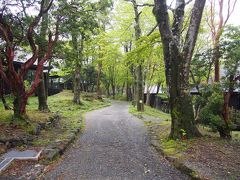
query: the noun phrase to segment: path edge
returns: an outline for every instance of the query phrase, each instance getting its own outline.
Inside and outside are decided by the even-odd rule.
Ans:
[[[191,179],[196,180],[205,180],[205,178],[201,177],[199,173],[194,170],[194,169],[190,167],[185,163],[179,159],[175,157],[167,155],[164,151],[159,142],[158,141],[160,140],[155,140],[157,139],[152,137],[155,136],[155,131],[153,136],[152,132],[151,134],[148,127],[144,125],[147,128],[148,136],[150,140],[150,145],[162,156],[169,162],[177,169],[191,178]],[[144,122],[145,121],[147,121],[144,117],[140,115],[132,114],[134,116],[140,120]]]

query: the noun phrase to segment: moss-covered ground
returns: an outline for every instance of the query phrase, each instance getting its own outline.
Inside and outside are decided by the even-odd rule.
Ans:
[[[161,150],[165,156],[175,159],[185,165],[191,169],[194,177],[199,176],[204,179],[240,179],[240,175],[239,171],[240,167],[239,161],[240,162],[240,132],[232,132],[233,139],[231,141],[227,140],[220,139],[219,134],[213,131],[209,128],[205,127],[199,125],[198,128],[203,136],[200,138],[195,138],[187,140],[172,140],[168,138],[170,132],[171,126],[171,119],[169,114],[164,113],[160,111],[147,106],[145,106],[145,112],[137,112],[133,106],[130,106],[129,112],[137,116],[142,115],[145,124],[148,130],[152,145]],[[155,121],[153,117],[157,118]]]
[[[168,114],[154,108],[152,108],[149,106],[144,106],[144,111],[142,112],[138,112],[136,108],[137,107],[131,106],[130,107],[129,112],[136,115],[143,115],[150,116],[162,119],[163,120],[170,121],[171,119],[171,118],[170,114]]]
[[[35,138],[34,137],[33,146],[45,146],[49,144],[54,141],[60,141],[66,139],[70,132],[77,128],[82,130],[84,127],[84,113],[93,110],[110,105],[110,102],[105,100],[98,100],[94,94],[88,93],[82,93],[81,98],[82,105],[77,105],[72,102],[73,97],[73,93],[70,91],[64,91],[60,93],[49,97],[48,98],[48,103],[50,112],[42,112],[38,111],[38,101],[37,97],[30,97],[28,103],[27,108],[28,124],[23,120],[17,120],[13,121],[12,117],[14,113],[10,110],[5,110],[1,102],[0,105],[0,136],[3,137],[8,138],[12,136],[31,135],[33,134]],[[61,118],[59,122],[56,126],[50,126],[43,130],[36,136],[34,134],[38,124],[47,122],[56,115],[60,116]],[[7,96],[7,103],[11,106],[12,102],[12,98]]]

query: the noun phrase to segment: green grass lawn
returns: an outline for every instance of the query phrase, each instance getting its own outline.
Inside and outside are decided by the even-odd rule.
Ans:
[[[82,129],[84,126],[83,119],[85,111],[86,112],[110,105],[110,102],[105,100],[103,101],[97,100],[93,94],[87,93],[81,93],[81,99],[82,105],[77,105],[72,102],[73,97],[73,93],[70,91],[64,91],[60,93],[49,97],[48,98],[48,102],[49,108],[51,112],[47,113],[42,112],[38,111],[38,101],[37,97],[30,97],[28,101],[27,109],[28,121],[31,125],[27,125],[25,121],[13,121],[12,119],[13,111],[8,110],[4,110],[2,103],[0,103],[0,127],[3,129],[0,135],[6,136],[7,133],[3,130],[10,128],[12,132],[10,133],[16,133],[20,131],[31,135],[36,128],[36,125],[40,122],[44,122],[49,121],[49,117],[50,118],[57,114],[61,116],[60,124],[60,128],[56,129],[52,128],[53,129],[49,128],[43,131],[36,141],[34,143],[37,145],[42,145],[47,144],[52,141],[56,141],[56,139],[64,139],[73,129],[80,128]],[[11,97],[6,97],[7,100],[10,106],[12,106],[12,101],[13,101]],[[18,128],[15,132],[16,127]],[[14,126],[12,125],[14,122]]]
[[[75,116],[91,110],[97,109],[103,106],[109,105],[109,102],[96,100],[96,99],[89,100],[85,100],[85,97],[86,93],[81,95],[81,99],[82,103],[81,105],[77,105],[72,102],[73,95],[71,91],[64,91],[60,93],[49,97],[48,98],[48,103],[51,113],[45,113],[38,111],[38,101],[37,97],[30,97],[28,101],[27,110],[27,115],[29,116],[30,120],[35,120],[39,121],[44,120],[49,117],[52,113],[56,113],[56,112],[60,113],[63,117],[70,118],[71,116],[71,118]],[[6,111],[4,108],[2,103],[0,103],[0,123],[7,123],[11,121],[12,119],[13,112],[8,110]],[[7,97],[6,99],[9,105],[12,106],[13,98],[11,97]]]
[[[129,112],[136,115],[145,115],[154,117],[159,118],[163,120],[171,120],[171,118],[170,114],[168,114],[154,108],[152,108],[149,106],[144,106],[144,112],[139,112],[135,109],[137,108],[133,106],[130,106]]]

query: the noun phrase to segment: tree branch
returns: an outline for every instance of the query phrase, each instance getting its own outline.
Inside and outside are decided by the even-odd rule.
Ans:
[[[150,36],[158,26],[158,24],[156,24],[147,35],[148,36]]]
[[[176,3],[176,7],[174,13],[174,21],[172,26],[172,30],[174,38],[178,46],[180,45],[180,40],[182,27],[183,25],[184,17],[185,1],[183,0],[177,0]]]
[[[33,53],[32,57],[28,60],[21,66],[21,70],[20,73],[21,75],[25,75],[27,72],[27,71],[36,61],[37,60],[39,51],[33,38],[34,30],[35,27],[39,24],[40,20],[45,13],[47,13],[51,6],[53,2],[53,0],[51,0],[49,4],[45,10],[44,8],[45,0],[42,0],[41,3],[41,5],[39,13],[35,18],[28,28],[27,37],[28,40]]]
[[[193,8],[190,22],[189,27],[187,32],[183,49],[183,56],[184,64],[186,71],[184,72],[185,80],[186,80],[190,79],[188,78],[190,69],[190,65],[193,53],[197,38],[202,15],[206,0],[198,0],[197,2],[196,0]],[[187,82],[185,82],[185,85],[189,83]]]
[[[56,30],[54,39],[52,39],[52,33],[49,33],[49,34],[48,51],[46,52],[44,56],[39,62],[36,70],[34,82],[31,87],[31,89],[27,93],[27,97],[31,96],[34,93],[40,82],[40,76],[42,72],[45,61],[46,63],[48,59],[49,60],[52,54],[53,48],[55,44],[58,39],[59,33],[59,24],[60,18],[58,18],[56,25]]]

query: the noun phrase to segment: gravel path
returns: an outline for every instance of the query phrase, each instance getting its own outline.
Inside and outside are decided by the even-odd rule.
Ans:
[[[72,147],[68,149],[62,159],[45,177],[45,179],[91,179],[96,180],[117,179],[134,179],[138,180],[145,179],[170,179],[174,180],[181,179],[189,179],[174,168],[149,145],[148,140],[147,133],[142,121],[136,118],[128,113],[128,104],[125,102],[120,102],[114,101],[112,106],[91,112],[86,115],[86,127],[85,131]]]

